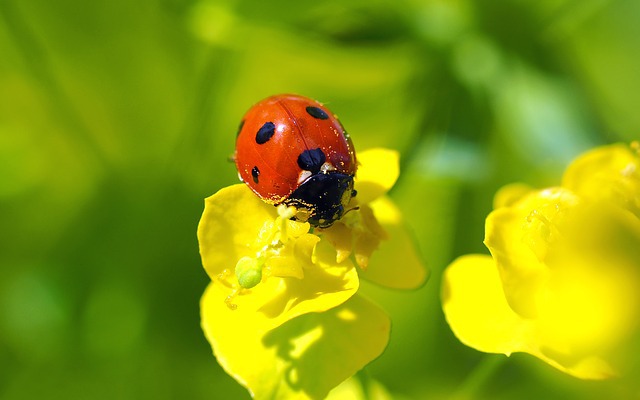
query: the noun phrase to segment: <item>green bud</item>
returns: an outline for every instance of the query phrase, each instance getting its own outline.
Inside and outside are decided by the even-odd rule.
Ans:
[[[248,289],[254,287],[261,282],[262,276],[262,267],[264,263],[258,259],[244,256],[238,261],[235,268],[235,274],[241,287]]]

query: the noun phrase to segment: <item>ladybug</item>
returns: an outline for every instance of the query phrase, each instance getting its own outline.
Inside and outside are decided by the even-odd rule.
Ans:
[[[298,219],[305,219],[314,226],[324,228],[328,227],[341,218],[351,198],[357,194],[354,188],[354,177],[357,167],[355,151],[352,141],[335,115],[319,102],[299,95],[283,94],[266,98],[253,106],[243,118],[238,131],[234,158],[240,179],[244,182],[265,202],[276,205],[283,204],[296,207],[300,211],[297,215]]]

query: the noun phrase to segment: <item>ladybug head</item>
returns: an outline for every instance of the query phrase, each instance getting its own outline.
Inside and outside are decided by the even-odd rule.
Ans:
[[[316,227],[325,228],[330,226],[342,217],[350,200],[355,194],[353,187],[353,176],[337,172],[330,172],[326,173],[319,173],[312,176],[299,186],[283,203],[308,211],[308,217],[307,222]]]

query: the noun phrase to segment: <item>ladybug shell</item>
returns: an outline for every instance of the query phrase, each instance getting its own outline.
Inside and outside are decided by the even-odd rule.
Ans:
[[[330,191],[304,190],[305,201],[299,202],[293,201],[294,205],[305,205],[312,209],[316,200],[308,198],[320,193],[319,197],[342,196],[347,190],[350,198],[353,187],[353,177],[356,171],[356,159],[353,144],[338,119],[325,107],[317,101],[299,95],[285,94],[266,98],[252,107],[246,114],[241,123],[236,142],[235,162],[241,179],[262,199],[272,204],[291,203],[286,201],[291,195],[313,176],[317,175],[313,180],[325,185],[336,185],[332,181],[341,181],[340,185],[350,186],[335,193]],[[337,219],[343,214],[341,212],[333,218]],[[333,199],[335,203],[341,199]]]

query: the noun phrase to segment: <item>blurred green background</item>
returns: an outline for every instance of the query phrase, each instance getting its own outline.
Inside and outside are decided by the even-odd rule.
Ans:
[[[401,0],[268,1],[156,1],[0,0],[0,399],[248,399],[248,393],[219,368],[199,327],[198,300],[208,282],[197,252],[196,228],[205,197],[238,180],[234,166],[229,161],[239,120],[250,105],[269,95],[284,92],[301,93],[326,103],[343,121],[359,150],[382,145],[401,151],[403,173],[391,195],[403,210],[433,276],[426,286],[415,292],[392,292],[366,284],[363,290],[390,313],[394,324],[389,349],[367,369],[397,398],[441,398],[596,399],[621,396],[616,382],[585,382],[563,375],[530,356],[516,355],[501,363],[458,343],[444,321],[439,301],[441,270],[458,255],[484,250],[484,223],[496,188],[516,180],[539,186],[557,183],[564,166],[578,153],[594,145],[637,138],[640,126],[640,2],[633,0],[503,0],[494,2]]]

